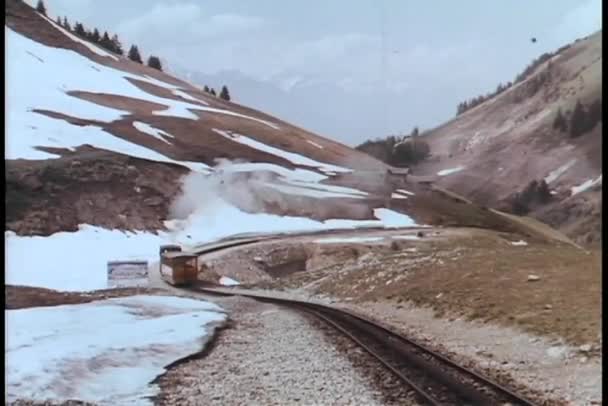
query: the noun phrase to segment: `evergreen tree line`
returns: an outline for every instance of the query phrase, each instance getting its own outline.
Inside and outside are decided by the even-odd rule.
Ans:
[[[598,123],[602,121],[602,98],[594,100],[587,108],[578,100],[572,112],[568,118],[562,112],[561,107],[557,112],[553,122],[553,128],[561,132],[566,132],[573,138],[578,137],[592,130]]]
[[[457,107],[457,116],[472,108],[498,95],[507,90],[513,85],[517,84],[525,80],[543,63],[549,60],[554,56],[569,48],[572,45],[568,44],[567,45],[560,47],[557,51],[553,52],[544,53],[534,60],[520,73],[515,78],[515,80],[504,85],[500,83],[494,92],[478,96],[466,101],[459,103]],[[542,84],[546,78],[543,76],[543,80],[538,82],[538,83]],[[536,93],[534,90],[532,94]]]
[[[219,94],[219,98],[224,99],[222,100],[230,101],[231,97],[228,89],[226,85],[223,85]],[[203,90],[207,93],[217,97],[218,95],[214,88],[210,88],[209,86],[205,85]]]
[[[522,191],[514,195],[511,201],[511,209],[514,214],[521,215],[525,215],[531,210],[531,206],[537,204],[546,204],[551,200],[552,196],[549,188],[545,180],[543,179],[539,181],[533,179]]]
[[[116,34],[110,36],[106,30],[102,35],[96,27],[92,30],[88,29],[80,22],[75,22],[73,27],[65,16],[63,18],[57,17],[56,22],[61,27],[83,39],[95,44],[109,51],[118,55],[124,55],[123,45]],[[143,61],[137,45],[132,45],[127,53],[127,57],[131,60],[138,63],[143,64]],[[158,70],[162,71],[162,65],[159,57],[152,55],[147,59],[147,65]],[[46,16],[46,7],[43,0],[38,0],[36,11]]]
[[[88,29],[80,22],[75,22],[73,27],[65,16],[63,18],[57,17],[56,23],[68,31],[73,33],[83,39],[98,45],[107,50],[118,55],[124,55],[123,45],[116,34],[110,36],[106,30],[102,35],[96,27],[92,30]],[[220,97],[221,99],[229,101],[231,100],[230,92],[225,84],[221,89],[219,96],[214,89],[207,86],[204,87],[204,91],[214,96]],[[143,60],[137,45],[133,44],[129,49],[126,56],[131,60],[138,63],[143,64]],[[162,71],[162,64],[159,57],[152,55],[147,59],[147,65],[158,70]],[[36,11],[46,16],[46,7],[43,0],[38,0]]]
[[[400,137],[394,136],[389,136],[383,139],[367,140],[354,148],[358,150],[374,157],[392,166],[403,167],[413,165],[427,158],[430,154],[430,148],[427,142],[421,139],[418,128],[416,126],[409,135]]]

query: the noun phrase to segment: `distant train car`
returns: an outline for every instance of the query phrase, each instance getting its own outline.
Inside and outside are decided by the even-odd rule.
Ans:
[[[182,252],[181,247],[176,245],[166,245],[160,247],[160,271],[162,279],[174,286],[181,286],[189,284],[197,280],[198,272],[198,255],[193,253]]]

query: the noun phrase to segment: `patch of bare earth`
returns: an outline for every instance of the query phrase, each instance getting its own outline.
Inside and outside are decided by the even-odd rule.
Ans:
[[[59,291],[50,289],[24,286],[5,285],[5,309],[10,310],[34,307],[67,305],[87,303],[98,300],[144,294],[159,294],[164,292],[160,289],[136,288],[126,288],[108,289],[85,292],[73,292]]]
[[[21,235],[48,235],[61,231],[76,231],[79,224],[92,224],[112,229],[135,230],[157,230],[165,228],[161,219],[167,218],[171,199],[182,190],[178,179],[186,172],[185,168],[148,161],[110,152],[81,147],[76,152],[57,159],[35,161],[23,160],[9,160],[5,161],[6,175],[6,229]]]

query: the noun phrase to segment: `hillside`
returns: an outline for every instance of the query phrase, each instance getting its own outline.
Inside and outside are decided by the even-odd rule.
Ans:
[[[31,283],[29,274],[49,262],[62,268],[64,243],[76,249],[71,265],[103,269],[108,258],[154,258],[159,245],[165,242],[194,245],[240,233],[295,231],[360,227],[403,227],[419,225],[468,226],[531,234],[500,216],[414,182],[385,178],[387,166],[367,155],[250,108],[216,98],[189,83],[111,53],[77,37],[18,0],[6,3],[8,110],[6,157],[7,207],[6,235],[15,260],[21,255],[29,259],[18,264],[12,283]],[[47,287],[67,288],[71,282],[60,279],[47,281]],[[103,286],[103,273],[86,285],[92,288]],[[49,258],[26,255],[31,249],[49,252]],[[81,255],[94,245],[96,255]]]
[[[562,48],[548,60],[540,64],[527,77],[496,96],[470,109],[444,124],[428,132],[424,139],[430,144],[431,158],[413,168],[413,172],[420,175],[439,175],[438,184],[465,196],[478,204],[512,211],[514,199],[533,181],[545,180],[550,189],[551,197],[547,203],[531,202],[524,208],[527,214],[559,229],[581,244],[599,244],[601,237],[602,127],[601,119],[592,129],[577,137],[572,137],[569,132],[554,128],[554,120],[560,109],[569,124],[578,99],[587,110],[595,103],[601,103],[602,73],[602,48],[601,31],[567,46]]]

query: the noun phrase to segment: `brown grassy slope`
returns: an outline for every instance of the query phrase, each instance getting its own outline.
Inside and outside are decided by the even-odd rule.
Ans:
[[[388,302],[398,307],[400,303],[409,302],[419,306],[429,306],[441,317],[463,317],[515,327],[537,334],[562,337],[575,344],[596,343],[601,330],[601,252],[597,251],[588,254],[567,244],[554,243],[550,244],[528,240],[528,246],[515,246],[510,243],[518,240],[520,236],[470,229],[444,229],[443,236],[412,241],[401,241],[396,249],[378,248],[358,258],[339,262],[327,267],[294,274],[259,284],[269,288],[304,288],[313,293],[333,296],[338,299],[365,303],[371,301]],[[537,275],[541,280],[528,281],[529,275]]]
[[[551,128],[558,107],[567,114],[579,99],[586,105],[601,97],[601,31],[574,44],[560,53],[550,62],[544,62],[529,78],[494,98],[466,112],[432,131],[425,138],[431,146],[432,158],[413,169],[418,174],[433,174],[443,169],[464,165],[465,170],[440,178],[440,185],[464,195],[479,204],[501,207],[510,196],[520,191],[532,180],[539,180],[571,160],[576,160],[573,166],[549,186],[559,192],[548,206],[534,208],[532,215],[564,231],[579,242],[586,243],[598,241],[601,235],[595,224],[600,224],[600,193],[589,191],[586,198],[569,198],[569,189],[601,174],[602,124],[598,124],[592,131],[576,139]],[[547,77],[538,91],[530,97],[534,81],[543,75]]]

